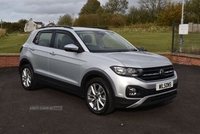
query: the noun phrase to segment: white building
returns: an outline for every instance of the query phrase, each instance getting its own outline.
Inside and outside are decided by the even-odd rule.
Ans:
[[[39,28],[43,26],[43,23],[41,22],[34,22],[32,18],[25,24],[24,31],[25,32],[30,32]]]

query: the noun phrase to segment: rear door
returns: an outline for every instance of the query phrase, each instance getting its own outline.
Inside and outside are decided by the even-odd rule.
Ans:
[[[31,60],[33,68],[34,68],[35,73],[42,76],[47,76],[48,78],[48,71],[49,73],[48,64],[48,58],[51,48],[50,50],[50,46],[53,34],[52,31],[48,30],[46,30],[38,33],[35,37],[30,48],[31,53],[30,53],[31,55],[29,56]]]

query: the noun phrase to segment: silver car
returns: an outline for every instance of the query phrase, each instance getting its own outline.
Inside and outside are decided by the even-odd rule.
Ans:
[[[172,63],[166,58],[162,56],[144,51],[140,51],[125,39],[113,31],[95,28],[65,27],[59,26],[61,27],[46,27],[33,31],[21,49],[19,68],[22,86],[27,90],[33,90],[39,88],[41,83],[50,85],[62,90],[79,95],[84,98],[89,109],[94,113],[99,115],[111,113],[116,108],[134,108],[140,106],[145,106],[164,102],[172,99],[176,97],[178,81],[176,72],[173,67]]]

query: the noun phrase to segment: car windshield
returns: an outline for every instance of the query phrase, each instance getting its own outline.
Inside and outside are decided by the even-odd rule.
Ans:
[[[76,31],[76,32],[85,44],[87,48],[88,48],[90,52],[122,52],[133,51],[137,51],[137,50],[133,45],[116,33],[111,31]]]

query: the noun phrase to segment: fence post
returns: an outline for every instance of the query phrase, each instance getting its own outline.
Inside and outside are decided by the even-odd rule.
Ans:
[[[2,26],[3,24],[2,18],[1,20],[1,29],[4,27]]]
[[[174,53],[174,38],[175,26],[175,22],[173,20],[172,27],[172,40],[171,53]]]

